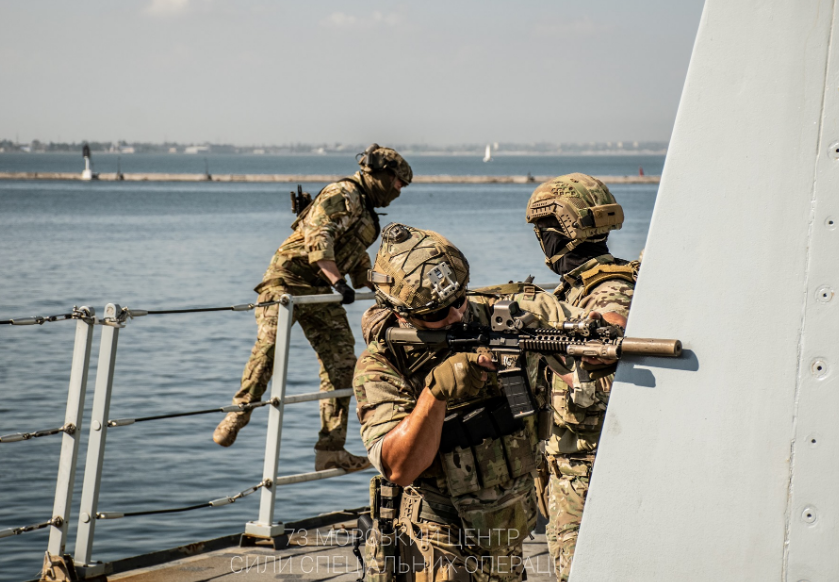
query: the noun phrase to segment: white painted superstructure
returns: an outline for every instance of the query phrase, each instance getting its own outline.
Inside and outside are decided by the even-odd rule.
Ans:
[[[633,337],[679,337],[689,354],[680,361],[627,359],[618,368],[571,576],[572,582],[808,581],[836,580],[839,573],[839,297],[839,96],[839,55],[833,35],[838,20],[835,0],[707,0],[672,137],[627,331]]]

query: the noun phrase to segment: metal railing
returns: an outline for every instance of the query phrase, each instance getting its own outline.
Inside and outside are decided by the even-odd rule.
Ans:
[[[133,310],[111,303],[106,306],[102,318],[97,318],[93,309],[82,307],[65,316],[37,317],[0,321],[2,325],[33,325],[72,319],[77,319],[73,356],[64,425],[56,428],[0,436],[0,443],[10,443],[63,433],[52,518],[37,524],[0,530],[0,538],[12,536],[49,527],[50,533],[47,554],[57,559],[65,555],[76,475],[94,327],[98,325],[102,328],[92,407],[73,564],[79,577],[83,579],[105,574],[105,565],[92,560],[96,521],[142,515],[172,513],[233,504],[236,500],[261,490],[258,519],[245,523],[245,536],[275,539],[285,533],[284,523],[275,521],[274,512],[278,486],[338,477],[347,473],[341,468],[277,477],[283,424],[283,413],[286,405],[353,396],[351,388],[286,396],[289,346],[294,305],[341,302],[340,294],[296,296],[284,295],[277,301],[221,307],[159,311]],[[109,419],[119,334],[129,320],[140,316],[219,311],[245,311],[274,304],[278,306],[277,340],[275,344],[274,372],[269,399],[259,402],[201,410],[135,418]],[[242,411],[267,406],[269,413],[262,481],[236,494],[185,507],[133,512],[99,512],[98,507],[108,430],[141,422],[210,413]],[[358,293],[355,300],[373,300],[374,293]]]

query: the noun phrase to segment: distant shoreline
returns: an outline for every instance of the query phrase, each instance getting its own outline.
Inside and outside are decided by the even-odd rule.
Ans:
[[[329,151],[321,153],[309,151],[297,152],[286,151],[257,153],[249,152],[175,152],[152,151],[130,152],[93,150],[93,157],[106,156],[123,156],[140,157],[150,155],[198,157],[229,156],[252,156],[265,157],[308,156],[327,157],[332,156],[339,157],[356,155],[349,151]],[[513,150],[493,153],[493,159],[508,157],[579,157],[602,156],[627,157],[650,156],[664,156],[668,153],[665,148],[655,150],[591,150],[547,151]],[[426,157],[471,157],[480,158],[484,155],[482,151],[460,150],[453,151],[437,150],[412,150],[408,149],[400,152],[407,156]],[[76,150],[41,151],[30,152],[18,150],[4,150],[0,147],[0,155],[11,154],[34,156],[47,154],[53,155],[79,156]]]
[[[213,174],[209,177],[203,174],[145,173],[123,173],[122,181],[139,182],[241,182],[264,183],[291,183],[302,182],[331,183],[347,176],[344,175],[306,174]],[[474,175],[421,175],[414,177],[413,183],[460,183],[475,184],[498,183],[542,183],[555,176],[502,175],[498,176]],[[0,180],[51,180],[82,181],[81,172],[0,172]],[[633,175],[624,176],[597,176],[602,182],[609,184],[656,184],[660,182],[660,176],[654,175],[645,176]],[[98,181],[117,181],[117,173],[99,173]]]

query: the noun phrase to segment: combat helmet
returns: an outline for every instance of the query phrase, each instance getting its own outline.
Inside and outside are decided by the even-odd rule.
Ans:
[[[457,247],[438,233],[392,222],[383,229],[381,246],[377,254],[374,267],[368,274],[368,280],[374,284],[377,300],[404,316],[420,316],[441,310],[457,303],[465,297],[469,276],[469,266],[467,260]]]
[[[357,154],[356,158],[359,165],[365,173],[371,173],[384,170],[392,172],[398,177],[403,184],[407,186],[411,183],[413,176],[411,167],[403,157],[397,152],[390,148],[382,147],[373,142],[364,152]]]
[[[592,176],[580,173],[574,173],[554,178],[542,184],[535,189],[528,202],[526,214],[526,221],[532,224],[544,251],[545,247],[542,237],[543,231],[554,232],[569,241],[559,253],[546,258],[546,262],[550,265],[557,262],[560,258],[586,241],[597,242],[605,241],[610,231],[620,229],[624,220],[623,210],[605,184]]]

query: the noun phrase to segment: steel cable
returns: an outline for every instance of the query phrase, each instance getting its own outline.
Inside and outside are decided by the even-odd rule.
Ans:
[[[16,528],[11,528],[0,530],[0,538],[9,537],[22,534],[28,532],[39,530],[53,525],[60,527],[63,523],[63,519],[60,517],[53,517],[51,520],[37,524]]]
[[[207,414],[221,412],[242,412],[265,406],[272,404],[278,406],[280,398],[276,397],[270,400],[250,403],[235,404],[217,408],[186,412],[151,416],[133,419],[129,418],[108,420],[107,427],[113,427],[126,426],[140,422],[190,416]]]
[[[125,517],[130,517],[183,512],[208,507],[217,507],[234,503],[235,501],[251,494],[270,483],[270,480],[264,480],[256,485],[248,488],[234,495],[217,499],[203,503],[184,507],[154,510],[131,512],[99,512],[95,515],[97,519],[117,519]]]
[[[231,306],[217,307],[193,308],[165,310],[140,310],[127,308],[123,308],[123,318],[126,317],[134,318],[149,315],[160,315],[190,313],[212,312],[225,311],[247,311],[252,310],[258,307],[265,307],[282,303],[278,300],[258,303],[239,304]]]
[[[35,316],[24,318],[17,318],[5,320],[0,320],[0,325],[16,325],[20,326],[27,325],[42,325],[48,322],[64,321],[72,319],[83,319],[91,316],[83,307],[82,310],[75,308],[71,313],[47,316]]]
[[[60,433],[65,433],[71,435],[75,433],[76,428],[73,423],[68,423],[60,427],[48,429],[27,433],[16,433],[0,436],[0,443],[17,442],[39,437],[48,436]]]

